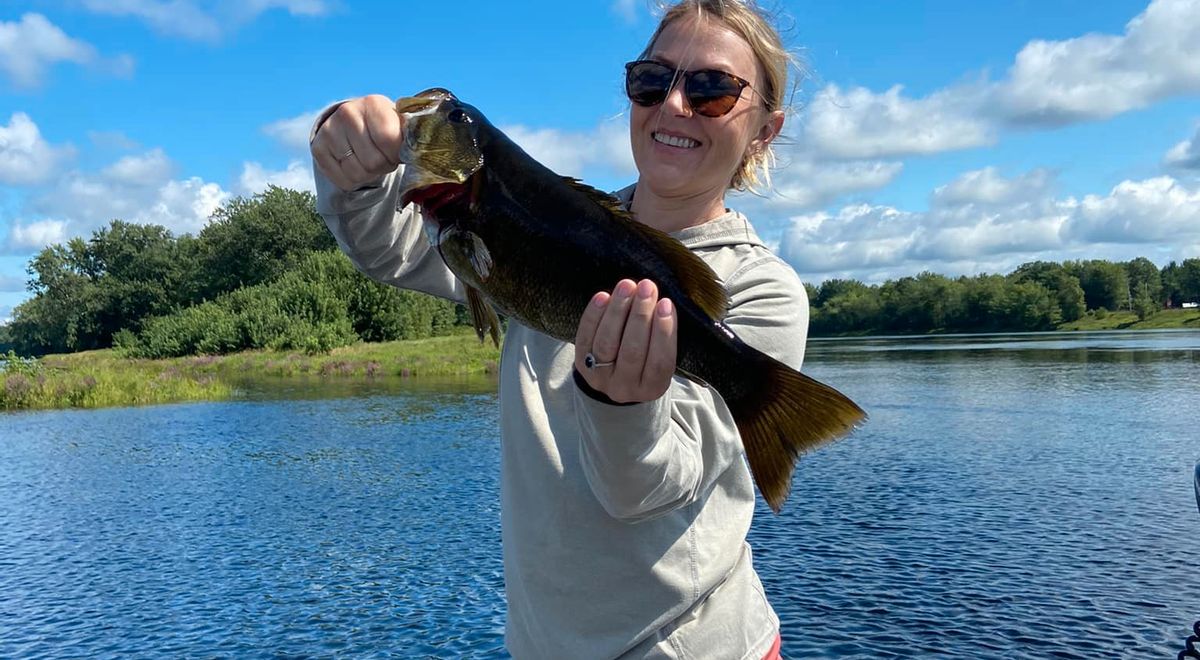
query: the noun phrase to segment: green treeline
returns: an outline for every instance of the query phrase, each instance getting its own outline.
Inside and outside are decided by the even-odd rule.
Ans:
[[[855,280],[827,280],[818,287],[809,287],[812,335],[1025,331],[1049,330],[1089,315],[1102,318],[1111,311],[1129,310],[1141,321],[1165,308],[1200,299],[1200,258],[1187,259],[1180,264],[1173,262],[1161,269],[1142,257],[1119,263],[1100,260],[1025,263],[1007,276],[992,275],[952,278],[928,272],[871,286]]]
[[[199,235],[174,236],[162,226],[133,224],[115,220],[86,240],[79,238],[45,248],[32,259],[27,269],[32,298],[14,308],[12,321],[0,330],[0,343],[22,355],[39,355],[115,347],[128,356],[154,358],[199,354],[219,354],[258,348],[319,352],[356,342],[419,338],[448,333],[462,316],[453,303],[373,282],[353,268],[318,215],[313,194],[274,187],[250,199],[238,198],[219,208]]]
[[[355,270],[317,214],[313,194],[273,187],[252,198],[238,198],[221,207],[197,235],[175,236],[161,226],[132,224],[116,219],[86,240],[78,238],[42,249],[28,264],[30,299],[15,308],[11,322],[0,328],[0,353],[12,349],[19,355],[31,356],[115,347],[125,356],[153,358],[226,353],[259,348],[317,353],[353,343],[419,338],[448,334],[453,326],[470,324],[464,308],[435,298],[376,283]],[[1141,320],[1164,308],[1200,299],[1200,258],[1158,268],[1145,257],[1120,264],[1101,260],[1027,263],[1010,274],[951,278],[929,272],[872,286],[853,280],[830,280],[809,289],[813,335],[1047,330],[1089,316],[1098,318],[1114,310],[1130,310]]]

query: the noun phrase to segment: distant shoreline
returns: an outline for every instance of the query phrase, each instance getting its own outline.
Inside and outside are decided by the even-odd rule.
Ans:
[[[1008,331],[1004,330],[971,332],[955,331],[951,332],[939,331],[906,334],[898,333],[875,334],[877,333],[857,334],[850,333],[830,334],[810,333],[810,338],[817,339],[891,337],[921,337],[947,335],[1015,334],[1031,332],[1064,332],[1097,331],[1180,329],[1189,329],[1200,330],[1200,309],[1164,309],[1140,322],[1135,313],[1127,311],[1107,312],[1103,315],[1090,314],[1075,321],[1060,324],[1052,330],[1036,331]]]
[[[482,345],[472,332],[460,332],[453,335],[428,339],[358,344],[315,355],[282,351],[251,351],[218,356],[195,356],[157,360],[125,358],[110,349],[49,356],[25,363],[27,368],[6,367],[0,379],[0,411],[94,408],[194,401],[220,401],[237,397],[242,383],[317,377],[343,382],[393,378],[414,379],[463,376],[486,376],[498,373],[499,350],[489,342]],[[1130,331],[1169,329],[1200,329],[1200,310],[1165,310],[1140,323],[1132,312],[1114,312],[1101,319],[1090,316],[1047,332]],[[1015,334],[1011,333],[932,333],[905,335],[812,335],[810,339],[918,338],[957,335]]]

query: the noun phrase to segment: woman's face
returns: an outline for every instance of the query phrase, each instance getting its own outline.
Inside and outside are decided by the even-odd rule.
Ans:
[[[648,107],[631,104],[631,140],[634,158],[639,171],[639,187],[647,186],[658,196],[672,198],[703,196],[715,194],[723,196],[736,169],[751,150],[763,147],[779,130],[783,113],[778,113],[779,121],[773,122],[757,92],[746,88],[731,112],[719,117],[708,117],[694,113],[684,96],[681,80],[661,104]],[[690,17],[673,21],[661,33],[646,58],[684,70],[716,69],[740,77],[756,89],[762,89],[762,77],[755,57],[748,43],[717,20]]]

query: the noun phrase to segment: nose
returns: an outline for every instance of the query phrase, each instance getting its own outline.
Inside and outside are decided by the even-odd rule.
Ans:
[[[688,102],[685,97],[684,88],[686,81],[682,78],[677,80],[673,86],[669,91],[666,98],[663,103],[665,109],[676,116],[686,117],[692,115],[692,110]]]

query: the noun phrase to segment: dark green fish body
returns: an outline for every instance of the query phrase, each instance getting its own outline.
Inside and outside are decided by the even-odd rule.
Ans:
[[[712,386],[726,402],[737,422],[755,480],[768,503],[778,512],[788,492],[795,459],[801,452],[844,434],[865,417],[847,397],[744,344],[721,321],[727,311],[728,297],[714,273],[702,260],[669,235],[637,222],[612,197],[556,174],[533,159],[487,121],[479,111],[438,89],[411,99],[400,99],[396,109],[406,117],[406,143],[400,159],[406,163],[400,204],[419,203],[429,235],[448,267],[465,284],[477,331],[497,337],[498,325],[493,308],[533,329],[566,342],[573,342],[581,315],[595,292],[610,289],[621,279],[655,281],[661,295],[676,303],[678,326],[677,370],[684,376]]]

